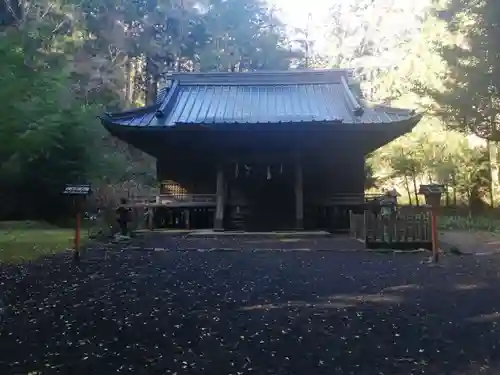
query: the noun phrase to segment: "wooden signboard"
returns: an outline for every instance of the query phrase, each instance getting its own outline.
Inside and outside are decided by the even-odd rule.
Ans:
[[[81,203],[85,198],[91,194],[91,184],[67,184],[64,189],[63,192],[64,195],[72,196],[74,201],[75,211],[75,226],[74,245],[73,260],[78,263],[80,259],[80,241],[81,219]]]

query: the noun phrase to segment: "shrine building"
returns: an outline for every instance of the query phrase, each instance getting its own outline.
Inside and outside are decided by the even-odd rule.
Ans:
[[[100,120],[111,134],[156,158],[158,180],[164,182],[161,194],[172,199],[156,200],[155,219],[159,226],[182,226],[223,230],[269,231],[299,229],[326,229],[332,231],[349,229],[349,209],[364,202],[365,158],[369,153],[412,130],[422,117],[414,111],[370,104],[357,96],[351,71],[344,69],[328,70],[295,70],[275,72],[174,73],[168,76],[168,86],[159,92],[156,104],[119,113],[107,113]],[[172,221],[172,213],[183,217]]]

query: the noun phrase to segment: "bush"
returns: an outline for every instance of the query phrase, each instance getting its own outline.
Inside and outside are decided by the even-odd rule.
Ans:
[[[444,230],[458,230],[479,231],[500,232],[500,220],[492,218],[481,216],[477,217],[461,216],[441,216],[438,220],[439,229]]]

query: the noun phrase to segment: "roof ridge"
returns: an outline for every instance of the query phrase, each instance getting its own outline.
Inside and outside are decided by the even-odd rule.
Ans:
[[[218,76],[227,75],[266,75],[289,74],[318,73],[331,72],[354,72],[354,68],[322,68],[318,69],[312,68],[307,69],[299,69],[277,70],[264,70],[244,71],[240,72],[222,71],[215,71],[193,72],[168,72],[166,76],[187,75],[220,75]]]
[[[354,72],[350,69],[311,69],[307,70],[268,71],[238,72],[201,72],[171,73],[167,75],[168,79],[179,82],[181,85],[190,84],[198,85],[221,84],[293,84],[301,83],[302,84],[327,83],[340,83],[343,76],[346,79],[352,78]]]

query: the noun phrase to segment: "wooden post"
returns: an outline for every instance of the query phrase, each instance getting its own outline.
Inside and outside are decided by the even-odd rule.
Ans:
[[[363,227],[362,234],[363,236],[363,240],[366,244],[368,241],[368,232],[367,228],[368,222],[367,217],[367,213],[368,212],[364,211],[363,216]]]
[[[295,199],[296,213],[295,217],[296,223],[296,229],[299,230],[304,229],[303,210],[303,175],[302,166],[299,159],[297,158],[295,166]]]
[[[224,230],[224,224],[223,226],[224,220],[224,174],[222,166],[218,166],[217,172],[216,185],[216,208],[214,226],[214,230]]]
[[[431,211],[431,226],[432,254],[432,258],[435,263],[439,262],[439,255],[438,238],[437,221],[437,217],[436,208],[432,206]]]
[[[444,185],[434,184],[429,184],[427,185],[421,185],[419,190],[419,194],[423,194],[426,200],[426,204],[430,206],[431,224],[431,231],[432,259],[436,264],[439,260],[438,233],[437,226],[437,217],[441,201],[441,197],[445,190]]]
[[[74,204],[76,213],[75,216],[75,227],[74,242],[74,246],[73,259],[76,264],[80,261],[80,237],[81,237],[80,233],[81,229],[80,210],[80,206],[79,197],[75,197]]]
[[[67,183],[62,193],[73,197],[73,203],[75,211],[75,229],[74,242],[73,261],[78,264],[80,260],[80,221],[81,219],[80,214],[81,204],[87,196],[91,193],[91,189],[89,184],[83,184],[77,185]]]
[[[190,209],[188,208],[184,210],[185,227],[186,229],[190,229]]]
[[[350,237],[357,238],[356,232],[356,226],[354,222],[354,217],[352,211],[353,210],[349,210],[349,229]]]
[[[154,211],[152,207],[148,207],[147,210],[147,217],[148,221],[147,226],[149,230],[153,230],[153,219]]]

